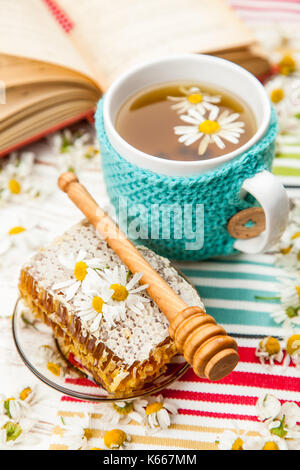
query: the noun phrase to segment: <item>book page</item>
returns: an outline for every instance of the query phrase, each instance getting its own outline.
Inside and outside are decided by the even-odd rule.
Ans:
[[[41,0],[0,0],[0,53],[12,56],[22,57],[47,62],[69,68],[85,75],[91,78],[91,71],[74,46],[67,35],[59,25]]]
[[[243,47],[255,42],[254,36],[239,19],[234,11],[222,0],[82,0],[78,1],[70,0],[58,0],[59,5],[71,19],[74,25],[70,33],[76,47],[86,59],[96,76],[104,91],[117,76],[125,70],[141,61],[152,59],[165,55],[192,52],[213,52],[230,48]]]

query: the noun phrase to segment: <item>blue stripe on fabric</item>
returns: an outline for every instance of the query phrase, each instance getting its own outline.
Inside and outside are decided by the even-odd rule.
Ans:
[[[251,289],[241,288],[236,287],[232,288],[201,286],[195,285],[195,286],[201,297],[205,298],[214,299],[219,299],[239,301],[250,301],[255,302],[259,300],[261,303],[261,300],[256,298],[256,296],[263,297],[277,297],[279,292],[273,291],[255,290]],[[276,304],[280,303],[279,299],[271,299],[266,301],[269,303]]]
[[[184,274],[190,278],[200,277],[203,278],[208,278],[231,279],[238,279],[253,280],[257,280],[269,282],[278,282],[275,276],[261,274],[251,273],[239,272],[225,271],[197,270],[199,269],[192,270],[194,269],[184,269]]]
[[[279,327],[271,317],[269,313],[258,311],[254,311],[235,309],[231,309],[215,307],[207,307],[206,309],[207,313],[214,317],[217,323],[226,324],[236,324],[249,326],[274,327]],[[259,330],[257,330],[257,334],[259,334]]]

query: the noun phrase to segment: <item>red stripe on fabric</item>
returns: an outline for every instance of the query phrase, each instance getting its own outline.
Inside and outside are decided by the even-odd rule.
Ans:
[[[178,414],[184,415],[197,416],[207,417],[221,419],[229,419],[233,420],[234,419],[242,420],[255,421],[257,422],[258,420],[256,416],[242,415],[240,414],[222,413],[203,411],[196,410],[182,409],[178,409]]]
[[[66,33],[68,33],[73,29],[74,25],[72,21],[68,16],[54,0],[42,0],[60,25]]]
[[[258,373],[248,372],[242,372],[234,371],[226,377],[215,383],[218,384],[224,384],[264,388],[268,389],[287,390],[291,391],[300,392],[300,378],[291,377],[283,376],[278,376],[271,374]],[[189,369],[183,377],[178,380],[184,382],[190,381],[193,382],[198,382],[209,383],[208,379],[202,379],[196,376],[192,369]]]
[[[76,398],[64,395],[63,395],[61,399],[62,402],[69,402],[84,403],[88,403],[84,400],[81,400]]]
[[[86,378],[66,378],[65,381],[66,383],[83,386],[88,387],[94,387],[99,388],[99,385]]]
[[[258,398],[257,396],[244,396],[225,394],[221,394],[207,393],[176,390],[165,389],[160,393],[166,398],[170,398],[186,400],[206,402],[214,402],[239,405],[248,405],[250,406],[255,405]]]

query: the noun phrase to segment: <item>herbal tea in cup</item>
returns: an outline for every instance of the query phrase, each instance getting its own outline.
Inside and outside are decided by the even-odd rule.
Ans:
[[[220,88],[210,87],[205,84],[194,82],[172,82],[148,87],[130,96],[121,107],[116,117],[115,127],[120,136],[133,147],[149,155],[164,159],[182,161],[192,161],[212,159],[226,154],[238,149],[253,137],[257,130],[256,120],[250,107],[245,101],[231,93]]]

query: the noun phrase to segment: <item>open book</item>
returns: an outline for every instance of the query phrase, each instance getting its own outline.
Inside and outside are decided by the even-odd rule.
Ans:
[[[129,67],[142,61],[171,54],[193,52],[214,54],[238,63],[258,76],[267,72],[269,64],[257,46],[255,38],[224,0],[52,0],[0,0],[0,156],[5,154],[50,132],[92,114],[99,98],[117,76]]]

